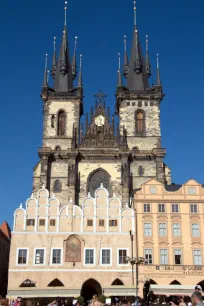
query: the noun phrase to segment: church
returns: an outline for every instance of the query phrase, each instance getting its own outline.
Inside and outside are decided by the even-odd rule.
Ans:
[[[95,95],[96,101],[89,114],[84,114],[82,55],[78,69],[77,63],[76,40],[74,53],[71,59],[68,39],[67,8],[65,4],[65,21],[60,49],[58,57],[55,38],[51,72],[53,86],[48,83],[48,72],[47,55],[41,94],[43,105],[43,126],[42,147],[38,149],[39,161],[33,171],[33,192],[24,205],[20,205],[15,211],[11,245],[9,272],[8,298],[13,299],[20,295],[29,302],[37,303],[42,299],[52,299],[56,297],[75,298],[81,295],[87,300],[95,293],[108,297],[117,296],[133,298],[136,294],[135,287],[138,281],[135,276],[136,268],[126,260],[127,256],[144,256],[143,250],[139,254],[136,239],[136,203],[147,205],[145,209],[149,209],[147,204],[142,202],[143,193],[140,192],[149,182],[153,182],[153,188],[158,185],[162,193],[162,186],[168,186],[171,193],[171,169],[163,162],[167,150],[162,147],[160,121],[160,106],[164,97],[160,75],[159,60],[157,55],[157,73],[156,84],[150,86],[151,67],[148,46],[148,37],[146,37],[146,53],[142,52],[138,28],[136,22],[136,4],[134,0],[134,15],[132,45],[130,56],[126,46],[126,37],[124,37],[124,63],[122,71],[119,63],[117,86],[115,90],[115,107],[117,118],[110,114],[110,109],[106,107],[106,96],[101,90]],[[149,211],[147,225],[152,218]],[[138,295],[143,296],[142,286]],[[138,189],[139,195],[134,197]],[[152,243],[144,239],[144,243]],[[140,231],[143,225],[140,221]],[[151,201],[152,194],[147,201]],[[151,260],[147,263],[152,264]]]

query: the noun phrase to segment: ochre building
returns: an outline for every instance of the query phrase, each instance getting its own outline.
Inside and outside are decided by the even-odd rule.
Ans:
[[[157,181],[151,180],[145,183],[136,191],[134,199],[134,206],[136,213],[137,233],[136,237],[138,252],[138,256],[143,256],[146,260],[146,265],[139,267],[139,275],[138,279],[140,296],[145,295],[148,291],[150,284],[165,285],[175,284],[186,285],[200,285],[204,291],[204,255],[203,251],[204,239],[204,186],[192,179],[182,185],[164,185]]]

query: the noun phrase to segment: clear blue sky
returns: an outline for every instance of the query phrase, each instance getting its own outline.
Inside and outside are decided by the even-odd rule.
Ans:
[[[37,149],[41,146],[42,126],[42,103],[40,99],[40,91],[42,82],[45,52],[49,54],[50,60],[52,53],[53,36],[57,36],[58,46],[61,39],[63,28],[63,12],[64,2],[60,0],[22,1],[2,1],[0,13],[1,61],[1,97],[0,101],[1,113],[0,127],[1,131],[1,144],[0,157],[1,163],[0,206],[1,210],[0,221],[7,220],[12,226],[14,209],[28,198],[32,190],[32,169],[38,160]],[[141,41],[144,47],[145,35],[149,33],[151,64],[155,67],[155,56],[158,51],[160,55],[161,74],[164,90],[166,95],[161,107],[162,145],[167,148],[166,162],[172,170],[173,182],[178,183],[183,183],[193,176],[199,183],[204,183],[204,122],[203,76],[204,70],[203,54],[204,44],[204,22],[203,18],[204,0],[170,0],[137,0],[137,22]],[[132,0],[69,0],[68,19],[69,43],[72,50],[75,35],[79,36],[78,53],[83,53],[84,104],[87,111],[94,102],[93,95],[101,88],[108,96],[107,103],[114,112],[117,72],[117,52],[123,52],[123,35],[127,34],[129,49],[133,30],[133,21]]]

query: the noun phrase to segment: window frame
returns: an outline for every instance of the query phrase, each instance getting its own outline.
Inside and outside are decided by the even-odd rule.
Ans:
[[[36,223],[36,222],[35,218],[30,219],[32,218],[27,218],[26,221],[26,227],[34,226],[32,227],[34,227]],[[31,225],[27,223],[29,222],[27,221],[32,221],[30,220],[35,221],[32,223],[35,223]]]
[[[172,225],[172,236],[175,237],[181,237],[181,223],[177,222],[173,222]],[[174,224],[178,224],[179,226],[179,235],[174,235]]]
[[[152,222],[144,222],[143,225],[143,231],[144,237],[152,237]],[[145,224],[150,224],[151,228],[150,227],[151,233],[151,235],[145,235]],[[149,229],[148,230],[149,232]]]
[[[49,226],[51,227],[55,227],[56,225],[56,219],[52,218],[54,219],[49,219]],[[50,224],[54,221],[54,225]]]
[[[153,186],[149,187],[149,193],[153,195],[156,195],[158,192],[158,188],[156,186]],[[156,192],[151,192],[154,190]]]
[[[20,248],[17,248],[16,255],[16,266],[28,266],[29,256],[29,248],[22,247],[18,247]],[[20,264],[18,263],[19,253],[20,250],[27,250],[27,253],[26,256],[27,254],[26,259],[26,264]]]
[[[100,254],[100,266],[112,266],[112,248],[107,248],[103,247],[102,249],[101,247]],[[110,264],[103,264],[102,261],[102,254],[103,250],[107,250],[110,251]]]
[[[127,248],[117,248],[117,266],[129,266],[129,262],[120,264],[119,261],[120,256],[119,255],[119,251],[121,250],[122,251],[126,251],[126,256],[129,256],[129,249]]]
[[[143,212],[146,213],[151,213],[151,205],[150,203],[144,203],[143,208]],[[149,205],[149,209],[150,209],[149,211],[145,211],[145,205]]]
[[[188,195],[196,195],[197,193],[196,187],[190,186],[192,187],[188,187]],[[191,193],[190,190],[194,190],[195,191]]]
[[[159,222],[158,225],[159,234],[158,232],[159,237],[167,237],[167,223],[165,222]],[[163,224],[165,225],[165,234],[162,234],[161,236],[160,231],[160,224],[164,225]],[[163,227],[161,228],[164,233],[164,228]]]
[[[83,262],[85,266],[95,266],[96,264],[96,248],[86,247],[88,248],[84,248],[84,258]],[[86,264],[86,250],[93,250],[93,264]]]
[[[33,264],[33,266],[45,266],[46,264],[46,248],[37,247],[35,248],[34,249]],[[43,264],[37,264],[35,263],[36,259],[36,251],[38,250],[44,250],[44,253]]]
[[[46,219],[40,218],[39,217],[39,221],[38,226],[45,226],[46,222]],[[41,221],[45,221],[43,223],[45,224],[41,225],[40,223]]]
[[[192,250],[193,254],[193,264],[197,266],[202,266],[203,262],[203,260],[202,249],[198,248],[197,250],[197,248]],[[196,264],[195,261],[194,252],[196,251],[200,251],[201,260],[201,264]]]
[[[201,236],[200,229],[200,224],[198,223],[191,223],[191,233],[192,237],[200,237]],[[193,226],[195,225],[199,227],[197,228],[196,229],[196,234],[197,232],[198,229],[198,236],[197,234],[195,235],[193,235],[193,234],[195,230],[194,228],[193,230]]]
[[[198,204],[195,203],[195,204],[190,204],[190,214],[198,214]],[[192,209],[191,209],[193,205],[193,207],[196,207],[196,212],[194,211],[192,212]],[[194,210],[194,209],[193,210]]]
[[[158,206],[158,213],[166,213],[166,205],[163,203],[159,203]],[[165,209],[164,210],[164,211],[162,211],[163,209],[162,208],[160,212],[160,207]]]
[[[100,227],[104,227],[105,225],[105,220],[103,219],[99,219],[98,226]],[[101,221],[103,224],[102,226],[100,223]]]
[[[173,251],[174,261],[174,265],[177,266],[183,265],[183,250],[180,248],[174,248]],[[176,250],[180,250],[181,252],[181,263],[180,264],[176,264],[175,256],[176,256],[175,252]]]
[[[93,219],[87,219],[87,227],[93,227]],[[91,222],[91,225],[89,225],[89,222]]]
[[[153,265],[153,248],[149,247],[145,247],[144,250],[144,251],[145,265],[149,265],[147,266],[152,265]],[[152,259],[152,263],[146,263],[146,257],[145,250],[151,250]],[[149,254],[148,253],[148,255],[149,255]]]
[[[159,261],[160,265],[165,266],[163,265],[168,265],[169,259],[169,252],[168,248],[159,248]],[[161,263],[161,250],[167,250],[167,262],[165,263]]]
[[[171,205],[171,212],[175,214],[178,213],[179,213],[180,209],[179,204],[175,203],[174,203],[172,204]],[[178,211],[173,211],[173,208],[176,204],[178,208]]]
[[[109,219],[109,227],[117,227],[118,225],[118,220],[116,219]],[[117,224],[114,225],[110,224],[111,221],[113,221]]]
[[[63,264],[63,255],[64,257],[63,252],[63,248],[57,247],[53,247],[51,248],[50,261],[50,265],[53,266],[62,266]],[[56,263],[53,263],[53,250],[61,250],[61,263],[60,264]]]
[[[135,132],[136,136],[145,136],[146,132],[146,114],[144,110],[140,108],[135,112]],[[141,119],[138,118],[139,113],[140,114],[142,114],[143,118]],[[142,122],[142,129],[140,132],[140,126]]]

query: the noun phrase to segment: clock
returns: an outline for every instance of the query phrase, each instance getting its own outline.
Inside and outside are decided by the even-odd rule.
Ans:
[[[100,115],[96,117],[95,120],[95,124],[99,127],[104,126],[105,122],[105,117],[101,115]]]

